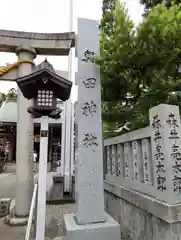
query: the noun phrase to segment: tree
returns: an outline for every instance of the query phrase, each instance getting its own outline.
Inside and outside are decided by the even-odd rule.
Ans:
[[[6,95],[6,93],[0,93],[0,106],[1,106],[3,102],[9,99],[16,99],[17,97],[17,90],[15,88],[11,88]]]
[[[113,28],[115,21],[115,17],[114,13],[116,5],[116,0],[103,0],[102,9],[102,17],[100,27],[103,31],[104,29],[104,34],[108,37],[109,37]]]
[[[4,93],[0,93],[0,108],[2,104],[6,99],[6,94]]]
[[[163,103],[177,104],[181,103],[181,75],[180,71],[181,57],[181,33],[177,30],[181,28],[181,4],[173,5],[168,9],[164,4],[158,5],[147,15],[142,23],[135,29],[134,25],[128,16],[124,5],[117,3],[115,13],[115,23],[112,29],[109,37],[105,37],[106,35],[105,30],[101,28],[100,42],[101,48],[101,55],[97,62],[100,64],[101,72],[103,111],[103,120],[106,125],[110,129],[125,123],[127,121],[131,121],[134,129],[146,126],[148,123],[148,113],[150,108],[158,104]]]
[[[179,92],[181,91],[181,75],[179,70],[181,61],[181,35],[178,30],[181,26],[181,4],[176,5],[172,5],[169,9],[163,4],[157,6],[153,8],[144,21],[137,30],[137,49],[139,49],[139,53],[145,60],[146,66],[144,66],[144,71],[142,77],[142,83],[146,91],[143,91],[140,99],[139,100],[139,105],[143,107],[143,102],[148,104],[147,108],[157,104],[161,102],[164,103],[164,102],[173,103],[174,99],[179,96]]]
[[[9,99],[16,99],[17,97],[17,90],[15,88],[11,88],[8,92],[6,96],[8,100]]]
[[[134,41],[135,41],[134,26],[133,22],[130,19],[127,12],[125,6],[118,1],[116,1],[115,10],[111,12],[114,22],[109,32],[107,30],[107,25],[101,23],[105,23],[106,16],[103,13],[103,18],[101,22],[100,35],[100,57],[97,62],[100,64],[101,72],[102,93],[103,111],[103,122],[107,130],[111,130],[113,128],[118,127],[122,124],[125,124],[125,119],[131,118],[130,112],[132,108],[132,102],[136,99],[136,94],[133,94],[133,89],[137,88],[137,81],[136,74],[133,83],[129,77],[130,73],[129,69],[130,65],[130,59],[133,54],[135,48]],[[137,73],[132,71],[133,75]]]
[[[147,14],[151,9],[152,8],[157,5],[163,3],[164,3],[167,8],[171,7],[172,3],[178,4],[181,3],[181,0],[140,0],[140,3],[144,5],[145,5],[145,13]]]

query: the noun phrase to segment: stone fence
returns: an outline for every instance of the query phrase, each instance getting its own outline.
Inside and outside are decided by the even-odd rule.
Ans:
[[[107,210],[120,224],[122,235],[122,239],[145,240],[181,240],[181,148],[181,131],[179,109],[177,106],[162,104],[150,109],[149,115],[150,126],[145,128],[134,131],[112,138],[104,140],[104,152],[106,168],[106,172],[104,185],[105,191],[105,204]]]

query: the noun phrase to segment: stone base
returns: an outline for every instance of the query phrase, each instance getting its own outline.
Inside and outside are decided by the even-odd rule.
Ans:
[[[23,226],[27,225],[28,221],[28,217],[17,217],[9,215],[4,218],[4,222],[8,225],[13,226]]]
[[[78,225],[75,220],[75,216],[74,214],[70,214],[64,215],[65,226],[66,234],[66,240],[120,240],[120,225],[111,217],[106,213],[105,212],[107,221],[103,223],[98,223],[82,225]]]
[[[60,204],[64,204],[75,203],[75,179],[76,178],[72,177],[73,185],[73,189],[71,194],[69,193],[64,193],[63,189],[64,187],[64,177],[58,174],[53,176],[53,183],[50,194],[49,193],[49,198],[47,198],[47,204],[54,204],[52,205]]]
[[[1,198],[0,201],[0,218],[7,216],[10,212],[10,210],[11,198]]]

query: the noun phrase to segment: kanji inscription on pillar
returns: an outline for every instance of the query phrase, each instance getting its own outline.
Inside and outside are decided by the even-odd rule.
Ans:
[[[124,155],[125,167],[124,165],[125,171],[125,178],[131,178],[132,180],[132,170],[133,172],[132,161],[133,161],[132,158],[131,146],[129,142],[126,142],[124,145]]]
[[[110,152],[111,149],[110,148],[112,147],[108,146],[106,147],[107,159],[107,173],[110,174],[111,174],[111,150]]]
[[[179,123],[177,118],[176,120],[176,116],[174,113],[170,112],[168,116],[168,120],[166,121],[169,127],[169,140],[171,143],[172,150],[171,151],[172,166],[173,172],[172,180],[173,182],[173,191],[179,194],[181,194],[181,150],[179,144],[180,146],[180,137],[179,132],[180,128]]]
[[[167,201],[170,204],[175,204],[180,202],[181,194],[181,147],[180,136],[181,132],[180,125],[180,115],[178,106],[164,104],[160,104],[150,110],[150,116],[151,124],[150,122],[151,132],[151,137],[152,141],[151,144],[153,164],[153,169],[154,183],[156,183],[157,189],[163,196],[163,200]]]
[[[153,183],[153,178],[152,174],[153,175],[152,171],[153,171],[152,163],[151,152],[151,146],[150,139],[148,138],[144,138],[146,139],[142,139],[142,150],[143,166],[144,182],[144,183],[151,184]]]
[[[165,169],[164,154],[162,150],[162,139],[163,137],[161,133],[161,122],[158,114],[156,114],[152,119],[152,128],[154,137],[153,139],[155,143],[156,147],[156,152],[154,158],[155,156],[156,164],[156,175],[157,180],[156,184],[157,186],[157,190],[159,190],[163,192],[166,191],[167,188],[166,183]]]
[[[82,58],[82,62],[86,63],[92,60],[90,59],[95,56],[95,53],[90,51],[87,49],[84,53],[84,57]]]
[[[84,224],[88,223],[101,222],[105,220],[104,210],[103,177],[103,153],[102,130],[101,107],[101,96],[100,73],[100,69],[98,65],[94,64],[93,57],[99,56],[99,36],[98,31],[99,23],[96,21],[81,19],[78,23],[77,48],[78,62],[78,70],[77,74],[78,92],[77,117],[78,131],[78,159],[77,184],[76,186],[79,193],[77,199],[77,210],[76,219],[79,224]],[[87,27],[92,34],[85,34],[87,31]],[[111,171],[108,164],[108,171]],[[109,156],[112,153],[108,152]]]
[[[96,149],[98,146],[98,144],[97,137],[92,134],[88,133],[85,133],[84,136],[84,138],[82,142],[83,142],[83,146],[87,148],[91,148],[93,150],[91,151],[96,151]]]
[[[95,115],[97,110],[97,106],[95,102],[93,101],[88,101],[84,103],[82,109],[82,114],[85,116],[94,116]]]
[[[118,176],[125,177],[124,166],[124,148],[122,144],[117,144],[117,172]]]
[[[132,142],[132,146],[133,158],[133,176],[134,180],[140,181],[142,178],[140,169],[141,167],[141,157],[142,159],[141,153],[142,155],[141,150],[140,143],[136,140]]]
[[[117,174],[117,163],[116,159],[117,161],[116,156],[116,146],[114,145],[111,147],[112,151],[111,150],[112,158],[112,173],[115,177]]]
[[[96,78],[91,77],[89,78],[88,78],[84,80],[83,81],[84,86],[88,89],[94,89],[96,85]]]

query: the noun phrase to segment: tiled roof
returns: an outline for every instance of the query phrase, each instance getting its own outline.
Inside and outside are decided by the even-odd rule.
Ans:
[[[45,60],[36,66],[35,65],[34,71],[37,71],[43,69],[47,69],[51,71],[56,73],[55,69],[53,67],[47,60],[46,58]]]

